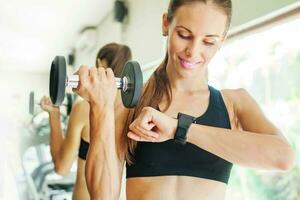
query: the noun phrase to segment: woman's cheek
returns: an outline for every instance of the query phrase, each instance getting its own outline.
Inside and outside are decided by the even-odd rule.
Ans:
[[[205,55],[205,59],[207,63],[208,62],[214,57],[217,52],[217,48],[210,48],[212,49],[208,49]]]
[[[172,53],[180,52],[185,49],[186,44],[187,46],[186,42],[187,41],[185,41],[175,34],[173,34],[170,36],[169,47]]]

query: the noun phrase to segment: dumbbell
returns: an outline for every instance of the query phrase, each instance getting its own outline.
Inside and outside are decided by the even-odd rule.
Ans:
[[[143,83],[143,78],[141,69],[139,63],[135,61],[128,61],[125,65],[121,74],[121,78],[115,78],[115,83],[116,81],[117,88],[121,90],[122,101],[125,107],[130,108],[135,107],[138,101],[142,91]],[[53,61],[51,65],[50,76],[49,89],[50,93],[50,97],[54,105],[59,105],[63,102],[65,94],[65,87],[77,88],[79,83],[79,77],[80,76],[76,75],[66,76],[66,62],[64,56],[56,56]]]
[[[40,103],[36,103],[34,96],[34,92],[32,91],[31,90],[29,97],[29,113],[32,115],[36,114],[35,113],[35,106],[38,105],[40,106],[41,105]],[[71,93],[70,95],[68,92],[67,97],[67,103],[61,105],[66,106],[67,111],[67,115],[69,115],[71,111],[73,102],[73,98]]]

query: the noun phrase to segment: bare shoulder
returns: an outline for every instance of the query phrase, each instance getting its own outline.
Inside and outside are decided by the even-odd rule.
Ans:
[[[228,112],[232,128],[236,128],[239,129],[241,128],[241,124],[238,116],[241,110],[240,109],[244,107],[243,103],[247,102],[244,100],[247,99],[252,98],[246,90],[242,88],[237,88],[239,89],[222,89],[221,92],[222,96]]]
[[[236,118],[241,125],[241,126],[245,131],[249,131],[257,133],[274,134],[280,134],[280,130],[266,117],[259,105],[246,89],[239,88],[241,89],[227,90],[223,90],[222,93],[231,102],[233,106]]]
[[[259,107],[255,100],[246,89],[242,88],[237,88],[239,89],[226,89],[222,90],[222,94],[224,98],[228,100],[233,106],[235,112],[238,112],[235,114],[241,113],[244,111],[253,109]]]
[[[246,89],[242,88],[239,88],[235,89],[222,89],[221,92],[223,96],[232,100],[239,100],[240,97],[243,97],[249,95],[249,94]]]

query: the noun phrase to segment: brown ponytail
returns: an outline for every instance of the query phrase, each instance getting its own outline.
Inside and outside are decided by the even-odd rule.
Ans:
[[[127,150],[125,154],[126,160],[129,164],[133,162],[131,154],[133,154],[137,144],[137,142],[127,137],[127,133],[129,130],[129,126],[138,115],[144,107],[149,106],[154,108],[158,108],[158,106],[162,99],[165,94],[167,98],[167,105],[163,112],[168,108],[171,102],[172,95],[169,80],[166,72],[166,68],[168,60],[168,55],[166,55],[164,60],[154,72],[146,83],[144,87],[142,95],[139,102],[135,109],[131,109],[128,116],[123,133],[124,139],[127,143]]]

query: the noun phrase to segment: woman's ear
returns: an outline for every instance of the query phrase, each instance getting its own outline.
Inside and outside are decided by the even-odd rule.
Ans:
[[[163,36],[168,36],[168,26],[169,26],[167,18],[167,13],[164,13],[162,19],[162,30]]]

